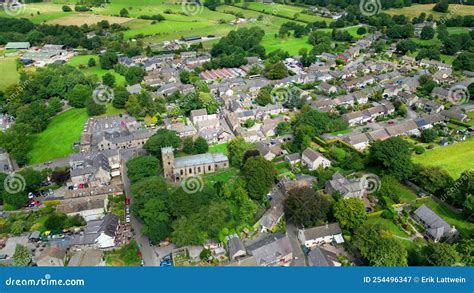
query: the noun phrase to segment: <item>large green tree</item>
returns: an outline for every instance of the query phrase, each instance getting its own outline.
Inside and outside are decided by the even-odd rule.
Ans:
[[[406,179],[412,174],[414,167],[411,158],[411,144],[400,137],[393,137],[383,141],[377,141],[372,144],[369,150],[369,159],[372,164],[383,169],[387,173],[399,179]]]
[[[131,160],[127,162],[127,173],[128,177],[131,181],[133,183],[137,182],[145,178],[150,177],[157,176],[158,174],[160,161],[156,157],[150,156],[141,156]]]
[[[344,199],[339,201],[335,203],[333,208],[334,216],[342,227],[348,229],[354,229],[358,227],[364,223],[367,217],[364,204],[360,199],[356,198],[350,198]]]
[[[431,243],[426,246],[423,251],[425,256],[426,265],[437,266],[452,266],[460,262],[461,258],[459,254],[454,246],[450,244],[437,242],[438,243]]]
[[[381,225],[377,224],[366,224],[357,229],[353,238],[353,244],[359,251],[362,256],[367,260],[369,265],[374,266],[407,266],[407,260],[408,254],[406,248],[401,244],[399,240],[388,235],[391,235],[385,231]]]
[[[330,202],[320,193],[315,192],[314,188],[307,187],[302,188],[297,188],[290,190],[288,197],[283,202],[285,216],[288,222],[294,223],[299,226],[310,227],[320,224],[326,221],[330,207]]]
[[[274,166],[272,162],[268,161],[261,156],[249,158],[245,163],[242,170],[242,175],[246,183],[246,188],[248,192],[250,197],[255,200],[261,201],[265,201],[265,196],[269,191],[274,182],[276,175],[276,171]]]
[[[177,132],[165,129],[159,129],[157,133],[150,137],[146,143],[145,142],[144,149],[146,150],[151,154],[155,156],[161,156],[161,148],[166,147],[172,147],[175,149],[179,148],[181,144],[181,141],[177,133]]]

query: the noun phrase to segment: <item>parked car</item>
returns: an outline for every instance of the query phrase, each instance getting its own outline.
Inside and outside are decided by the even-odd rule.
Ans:
[[[126,221],[126,223],[130,223],[131,222],[131,218],[130,215],[127,215],[125,219]]]

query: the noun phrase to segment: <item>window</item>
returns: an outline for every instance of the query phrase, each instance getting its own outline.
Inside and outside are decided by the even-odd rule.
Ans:
[[[182,176],[183,174],[183,170],[181,168],[180,173]]]
[[[189,173],[192,174],[192,168],[189,168]]]
[[[208,171],[211,171],[211,166],[209,164],[208,169]]]
[[[198,171],[200,174],[201,170],[201,167],[198,167]]]

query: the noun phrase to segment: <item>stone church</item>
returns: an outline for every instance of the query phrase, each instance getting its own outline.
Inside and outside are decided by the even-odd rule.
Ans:
[[[162,155],[163,169],[165,178],[175,181],[179,181],[187,177],[200,175],[204,174],[213,173],[219,170],[229,168],[229,161],[227,156],[222,153],[208,153],[175,158],[172,147],[162,148]]]

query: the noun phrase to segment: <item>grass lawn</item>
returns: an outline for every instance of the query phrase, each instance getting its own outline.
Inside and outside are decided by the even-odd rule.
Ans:
[[[413,156],[413,161],[424,165],[435,166],[439,166],[445,169],[453,178],[457,179],[464,170],[474,169],[474,139],[472,138],[463,142],[459,142],[445,147],[439,147],[433,150],[428,150],[423,154]]]
[[[61,18],[64,17],[74,15],[77,13],[73,11],[71,12],[62,12],[62,5],[55,4],[51,3],[27,3],[25,7],[17,17],[26,18],[35,23],[43,23],[43,22]],[[8,15],[3,11],[0,11],[0,17],[12,17]],[[74,8],[73,6],[70,8]]]
[[[409,235],[408,235],[395,224],[394,224],[392,220],[383,218],[379,216],[374,216],[370,217],[370,215],[365,223],[375,224],[379,224],[383,226],[390,234],[395,235],[402,237],[409,237]]]
[[[19,74],[17,71],[15,58],[9,57],[5,58],[0,58],[0,72],[4,73],[8,73],[6,74],[2,74],[2,76],[0,79],[0,90],[3,90],[10,85],[18,83],[19,79]]]
[[[87,114],[85,109],[71,109],[54,117],[49,123],[47,129],[33,137],[33,148],[28,154],[29,163],[33,164],[45,162],[56,158],[60,158],[72,153],[73,153],[72,144],[79,140],[84,124],[87,119]]]
[[[227,143],[221,143],[223,144],[218,144],[210,146],[209,147],[209,152],[212,153],[216,153],[221,152],[225,154],[226,155],[228,154],[227,145]]]
[[[301,48],[305,48],[309,51],[313,48],[308,42],[308,37],[304,36],[301,38],[288,37],[286,38],[277,38],[272,34],[265,34],[261,44],[265,47],[267,54],[278,49],[281,49],[288,52],[290,56],[299,55],[299,51]]]
[[[112,104],[107,104],[106,107],[106,114],[103,116],[113,116],[123,114],[127,113],[125,109],[119,109],[115,108]]]
[[[471,238],[474,233],[474,224],[469,222],[463,218],[461,214],[457,213],[441,204],[439,204],[429,197],[424,198],[416,200],[416,205],[419,206],[425,204],[431,208],[434,212],[440,216],[450,224],[456,227],[456,228],[460,233],[463,237]]]
[[[238,172],[238,170],[232,167],[228,168],[228,169],[209,174],[203,176],[204,180],[207,184],[211,186],[213,185],[217,182],[227,182],[236,176]]]
[[[97,76],[100,80],[105,73],[110,73],[115,76],[116,84],[121,85],[126,85],[125,77],[119,74],[112,69],[108,70],[101,69],[99,61],[98,56],[94,55],[81,55],[72,57],[68,64],[82,70],[85,75],[93,75]],[[94,58],[96,62],[96,66],[92,67],[88,67],[87,65],[90,58]]]

